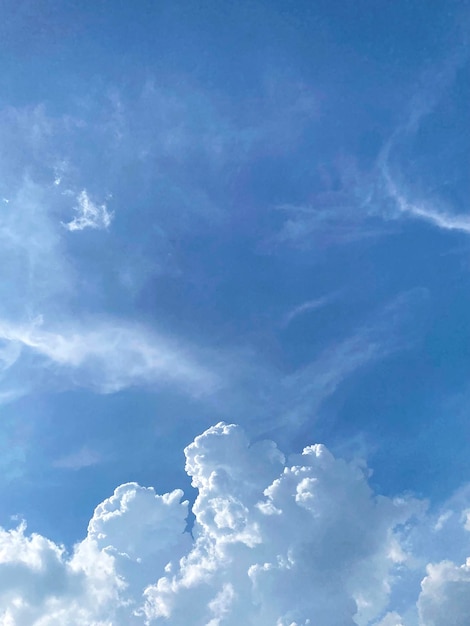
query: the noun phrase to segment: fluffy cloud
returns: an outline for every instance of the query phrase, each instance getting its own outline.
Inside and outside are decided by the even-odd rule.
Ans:
[[[263,441],[251,445],[240,427],[219,423],[195,439],[185,450],[187,471],[198,493],[193,509],[195,518],[192,534],[185,532],[189,506],[180,489],[163,495],[133,483],[124,484],[96,508],[85,539],[70,552],[38,534],[27,535],[24,523],[14,530],[0,530],[0,625],[5,626],[117,626],[159,624],[206,626],[256,625],[261,626],[369,626],[440,626],[469,624],[470,613],[470,563],[460,567],[449,561],[428,565],[418,602],[419,619],[402,619],[390,604],[394,587],[406,569],[413,566],[406,548],[411,526],[423,515],[423,503],[409,498],[388,498],[375,494],[369,485],[367,467],[335,458],[323,445],[314,445],[287,460],[273,442]]]
[[[421,622],[427,626],[467,626],[470,622],[470,557],[465,564],[459,566],[450,561],[443,561],[437,564],[430,564],[427,568],[427,574],[422,583],[422,591],[419,598],[418,605]]]
[[[275,624],[288,626],[292,624],[366,624],[386,605],[392,572],[405,557],[398,548],[399,539],[393,530],[419,511],[421,506],[415,501],[375,497],[367,484],[363,468],[336,460],[323,445],[310,446],[286,463],[274,444],[263,442],[250,447],[244,433],[237,427],[220,424],[198,437],[186,451],[186,468],[199,492],[194,508],[197,522],[194,530],[195,544],[189,555],[172,571],[146,590],[146,614],[149,618],[170,617],[174,624],[185,624],[190,606],[196,624]],[[198,614],[194,607],[194,596],[206,599],[198,604]]]
[[[401,618],[399,614],[395,612],[391,612],[386,615],[380,622],[377,626],[404,626]]]
[[[10,626],[50,625],[64,623],[82,625],[89,624],[104,625],[113,624],[108,618],[112,604],[119,605],[119,592],[124,583],[114,574],[113,559],[104,552],[98,552],[94,546],[87,544],[80,546],[72,559],[68,559],[63,548],[38,535],[25,536],[23,524],[17,530],[0,532],[0,625]]]
[[[113,496],[98,506],[90,523],[87,538],[74,548],[73,554],[68,555],[63,548],[36,534],[26,536],[24,523],[14,530],[0,532],[0,625],[5,626],[49,626],[63,624],[82,626],[111,626],[115,624],[143,624],[143,619],[134,613],[141,588],[152,573],[162,571],[170,556],[178,556],[190,542],[190,536],[183,533],[188,502],[181,502],[182,492],[178,491],[162,496],[156,495],[153,489],[146,489],[132,483],[118,487]]]

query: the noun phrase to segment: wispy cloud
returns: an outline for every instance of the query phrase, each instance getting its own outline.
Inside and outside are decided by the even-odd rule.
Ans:
[[[363,368],[415,344],[420,335],[422,324],[417,324],[416,320],[421,318],[420,311],[428,293],[423,289],[415,289],[399,295],[375,313],[351,335],[324,350],[312,363],[288,376],[282,382],[282,405],[287,407],[280,412],[280,425],[298,426],[308,419],[314,416],[325,400],[332,396],[344,380]]]
[[[84,327],[60,331],[44,329],[41,319],[27,325],[14,324],[7,321],[0,321],[0,338],[45,359],[62,370],[56,372],[58,376],[70,374],[70,384],[89,387],[101,392],[110,393],[131,386],[164,384],[175,385],[196,396],[203,395],[212,391],[221,383],[220,378],[208,367],[204,365],[187,350],[165,338],[138,326],[131,326],[115,321],[102,322]]]
[[[231,356],[232,369],[229,376],[232,385],[216,398],[218,416],[234,416],[245,425],[249,424],[250,433],[256,437],[274,433],[279,440],[290,440],[298,436],[304,425],[320,418],[325,404],[351,377],[399,352],[416,347],[426,329],[428,291],[423,288],[416,288],[398,294],[371,313],[349,332],[335,338],[313,356],[309,363],[290,371],[273,366],[273,362],[263,362],[254,351]]]
[[[423,193],[412,192],[412,182],[404,182],[403,173],[409,169],[404,163],[404,159],[410,162],[410,156],[404,157],[400,152],[407,143],[415,141],[418,133],[427,117],[436,113],[436,109],[441,99],[455,83],[458,71],[468,60],[468,50],[464,47],[453,53],[440,67],[435,67],[422,79],[420,88],[410,102],[408,115],[404,122],[397,127],[383,147],[378,159],[378,167],[380,183],[387,200],[391,200],[399,216],[425,221],[442,230],[470,233],[470,214],[449,210],[442,198],[423,198]],[[440,175],[437,169],[435,174]]]
[[[317,198],[313,204],[296,206],[284,205],[275,208],[289,215],[278,232],[273,239],[273,243],[278,243],[306,249],[328,247],[333,245],[353,243],[367,239],[373,239],[381,236],[390,230],[384,227],[383,223],[359,210],[351,197],[347,197],[345,193],[341,193],[337,204],[332,203],[332,197],[338,194],[318,194]]]
[[[328,305],[338,297],[339,292],[335,292],[325,296],[307,301],[290,310],[283,318],[281,325],[284,328],[288,327],[293,320],[304,314],[318,310]]]
[[[0,373],[10,368],[17,360],[20,355],[21,349],[20,345],[8,341],[6,342],[0,342]]]
[[[77,470],[99,464],[103,461],[103,456],[98,452],[86,446],[82,446],[79,450],[59,458],[53,462],[53,466],[59,468],[73,470]]]
[[[383,166],[382,172],[387,193],[394,202],[401,214],[406,215],[422,220],[426,221],[441,229],[452,231],[459,231],[470,235],[470,214],[453,214],[445,210],[437,209],[429,203],[423,202],[414,202],[407,198],[404,192],[393,179],[387,167]]]
[[[285,204],[274,207],[286,216],[273,239],[274,244],[290,245],[302,249],[322,248],[339,244],[348,244],[389,234],[395,231],[394,223],[400,218],[420,220],[442,230],[470,234],[470,206],[468,214],[464,206],[459,209],[454,207],[436,194],[429,192],[430,184],[421,185],[408,174],[411,168],[423,175],[412,156],[417,144],[419,156],[419,133],[428,117],[439,114],[439,105],[444,96],[453,88],[458,77],[458,70],[469,60],[465,47],[453,52],[442,64],[433,66],[422,76],[415,94],[403,114],[403,118],[385,142],[372,169],[363,169],[355,157],[337,159],[326,167],[320,166],[312,178],[312,189],[308,201],[297,204]],[[431,175],[439,177],[439,168],[435,165]],[[449,142],[448,136],[441,136],[442,141]]]
[[[391,223],[386,224],[376,212],[370,210],[371,180],[370,173],[364,172],[356,157],[342,157],[335,159],[327,165],[322,164],[318,166],[312,179],[312,188],[307,201],[294,204],[282,204],[273,208],[284,217],[281,226],[272,239],[273,243],[293,246],[299,249],[323,249],[331,246],[356,243],[375,239],[392,232]]]
[[[74,272],[65,252],[61,234],[61,230],[51,209],[51,195],[45,186],[25,178],[18,189],[11,190],[9,203],[3,205],[0,214],[0,265],[2,269],[2,280],[0,286],[0,313],[15,318],[25,315],[37,315],[37,308],[57,308],[58,301],[65,303],[73,288],[74,280]]]
[[[9,389],[0,391],[0,406],[13,402],[25,395],[26,392],[25,389]]]
[[[106,204],[97,205],[91,200],[86,190],[82,190],[77,197],[78,206],[74,208],[77,214],[70,222],[62,223],[66,229],[72,232],[83,230],[87,228],[96,229],[107,229],[110,225],[114,216],[112,212],[108,211]]]

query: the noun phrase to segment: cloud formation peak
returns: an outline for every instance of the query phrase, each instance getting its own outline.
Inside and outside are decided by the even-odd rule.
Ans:
[[[135,483],[123,484],[94,510],[86,538],[75,546],[71,554],[43,536],[26,533],[25,523],[12,530],[0,530],[0,623],[6,626],[49,626],[66,623],[72,626],[186,625],[190,614],[193,626],[234,626],[240,624],[263,626],[334,626],[447,626],[449,611],[456,617],[452,624],[466,626],[470,617],[468,564],[460,567],[450,560],[428,565],[417,603],[402,618],[391,603],[393,589],[416,565],[410,554],[410,529],[423,521],[424,503],[408,497],[391,498],[375,494],[368,482],[369,473],[364,465],[335,458],[323,444],[312,445],[287,460],[271,440],[251,444],[240,426],[218,423],[196,438],[186,449],[186,469],[199,493],[192,509],[195,517],[191,536],[185,529],[189,506],[180,489],[162,495]]]

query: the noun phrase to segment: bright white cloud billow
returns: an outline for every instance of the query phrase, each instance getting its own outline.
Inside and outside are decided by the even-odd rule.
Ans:
[[[427,569],[427,574],[422,583],[422,591],[419,598],[418,605],[421,622],[427,626],[467,626],[470,621],[470,557],[465,563],[459,566],[450,561],[444,561],[437,564],[430,564]]]
[[[118,626],[154,624],[187,625],[189,614],[193,626],[233,626],[241,624],[264,626],[362,625],[399,626],[464,626],[470,619],[470,578],[467,567],[445,562],[427,566],[414,618],[403,618],[390,604],[395,584],[414,566],[409,551],[409,529],[423,518],[424,504],[409,498],[389,498],[375,494],[368,484],[366,467],[337,459],[322,445],[311,446],[287,460],[273,442],[264,441],[251,445],[240,427],[221,423],[196,438],[186,449],[186,469],[199,493],[192,510],[195,516],[193,537],[185,531],[188,504],[179,489],[161,496],[132,482],[118,487],[112,496],[96,508],[85,539],[69,553],[43,536],[26,534],[24,523],[14,530],[0,530],[0,623],[4,626],[51,626],[65,623],[74,626]],[[450,606],[455,620],[449,623]]]

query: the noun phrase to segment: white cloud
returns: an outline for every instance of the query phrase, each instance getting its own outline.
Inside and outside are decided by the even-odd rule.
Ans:
[[[193,507],[195,518],[192,537],[185,530],[188,505],[179,489],[161,496],[134,483],[123,484],[95,510],[85,539],[70,552],[39,535],[27,535],[24,523],[14,530],[0,530],[0,625],[17,626],[133,626],[157,624],[204,626],[312,626],[316,624],[323,626],[468,626],[470,614],[470,563],[459,567],[449,560],[429,565],[413,599],[415,614],[393,590],[417,564],[411,553],[410,531],[427,523],[432,532],[435,524],[424,516],[424,504],[410,498],[389,498],[376,494],[368,484],[364,466],[334,458],[323,445],[314,445],[288,459],[268,440],[251,445],[240,427],[221,423],[196,438],[186,449],[186,469],[199,493]]]
[[[470,215],[466,213],[460,213],[446,209],[441,200],[420,200],[412,199],[407,185],[397,181],[396,173],[405,172],[408,168],[404,166],[404,160],[411,157],[400,157],[400,150],[403,146],[404,141],[415,138],[424,120],[435,111],[436,107],[443,96],[449,91],[456,79],[459,69],[467,62],[466,53],[461,53],[465,47],[452,51],[448,58],[439,66],[432,67],[420,82],[420,89],[410,103],[408,117],[405,123],[398,126],[390,138],[382,148],[378,161],[378,168],[384,187],[385,194],[393,201],[394,207],[401,216],[423,220],[436,227],[444,230],[470,233]],[[434,172],[439,176],[439,168]],[[442,153],[448,152],[443,148]]]
[[[307,301],[291,309],[283,318],[282,325],[285,329],[293,320],[302,315],[309,312],[313,312],[326,306],[338,297],[339,292],[335,292],[325,296],[310,300]]]
[[[65,379],[67,384],[90,387],[102,392],[113,392],[132,385],[175,384],[194,395],[205,394],[218,385],[219,377],[186,347],[126,321],[102,320],[79,326],[75,320],[84,302],[87,310],[95,309],[94,289],[90,288],[100,269],[93,275],[85,275],[76,261],[66,250],[66,238],[57,218],[63,207],[54,205],[57,195],[50,185],[40,184],[25,177],[0,214],[0,263],[3,272],[0,288],[0,374],[1,378],[0,403],[11,401],[27,392],[40,374],[41,369],[32,370],[33,363],[38,359],[19,361],[28,351],[42,358],[42,364],[61,366],[50,369],[48,380]],[[104,206],[95,206],[84,190],[78,197],[80,214],[66,227],[73,229],[91,226],[90,219],[98,227],[107,226],[112,216]],[[48,327],[38,322],[42,310],[46,313]]]
[[[0,342],[0,373],[8,369],[16,362],[20,355],[21,351],[21,346],[14,342],[7,341],[5,342]]]
[[[419,203],[410,201],[400,189],[389,173],[388,168],[384,167],[382,171],[384,178],[387,193],[394,201],[400,213],[419,219],[426,221],[441,229],[452,231],[458,231],[470,234],[470,215],[462,214],[453,214],[443,210],[438,210],[432,206],[424,202]]]
[[[212,391],[221,381],[211,370],[203,365],[186,350],[172,343],[169,339],[161,337],[141,327],[128,325],[110,320],[83,328],[74,328],[62,331],[54,331],[43,328],[42,318],[38,319],[27,325],[14,324],[0,319],[0,338],[13,346],[10,352],[19,359],[20,352],[18,348],[29,350],[53,364],[62,366],[62,373],[72,371],[74,384],[93,388],[104,393],[114,392],[129,386],[160,383],[174,384],[184,388],[194,395],[199,395]]]
[[[365,624],[386,606],[391,575],[397,565],[393,547],[398,538],[393,529],[419,511],[419,504],[411,500],[394,500],[374,497],[359,466],[337,460],[321,445],[309,447],[286,463],[273,443],[264,442],[251,446],[239,427],[220,424],[200,436],[186,450],[186,468],[200,492],[193,509],[196,516],[194,548],[175,569],[146,590],[146,615],[153,618],[168,616],[174,625],[185,624],[190,610],[195,624],[206,624],[211,616],[206,607],[231,584],[231,607],[221,624],[315,624],[330,625]],[[197,609],[193,606],[195,597],[199,598]]]
[[[422,591],[419,598],[418,605],[421,623],[427,626],[468,626],[470,622],[470,557],[465,564],[459,566],[449,561],[443,561],[437,564],[430,564],[427,568],[427,574],[422,583]]]
[[[114,216],[113,213],[108,211],[106,204],[97,205],[90,199],[86,190],[82,190],[77,197],[78,206],[75,209],[77,214],[72,221],[63,224],[66,229],[70,231],[80,231],[86,228],[99,229],[108,229]]]
[[[0,530],[0,625],[5,626],[56,626],[63,623],[72,626],[112,626],[144,623],[143,619],[133,614],[146,580],[152,580],[152,572],[163,572],[169,557],[181,555],[190,543],[189,534],[183,534],[188,502],[181,503],[182,492],[178,490],[160,497],[152,490],[130,483],[117,488],[114,495],[98,506],[90,523],[87,538],[75,547],[71,556],[61,547],[39,535],[26,535],[24,523],[12,531]]]
[[[378,626],[404,626],[402,619],[399,614],[395,612],[391,612],[386,615],[377,625]]]

